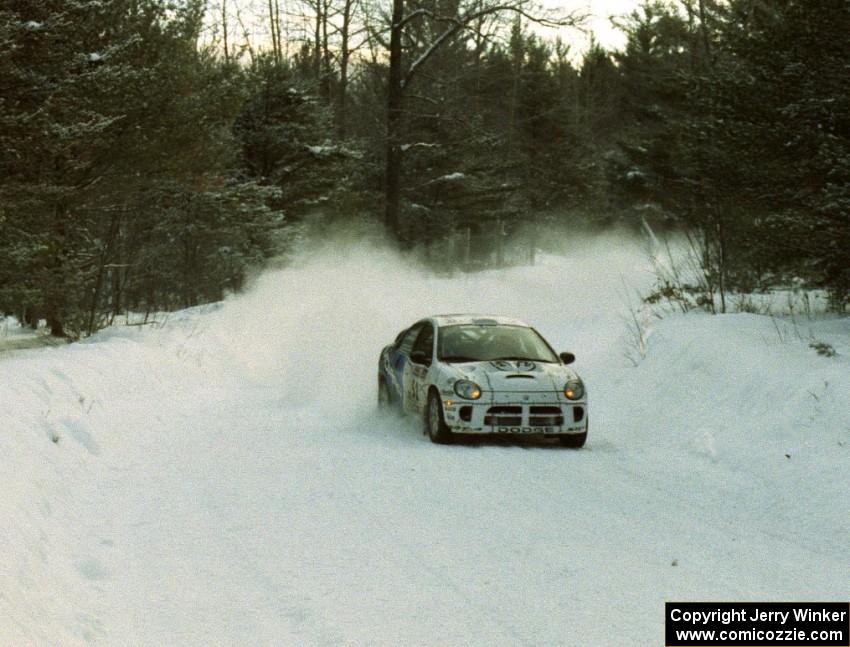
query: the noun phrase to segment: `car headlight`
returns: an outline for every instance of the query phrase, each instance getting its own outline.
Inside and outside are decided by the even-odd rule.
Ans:
[[[583,383],[580,379],[576,379],[568,381],[564,389],[564,395],[571,400],[580,400],[584,395],[585,391]]]
[[[478,400],[481,396],[481,388],[475,383],[468,380],[458,380],[454,385],[454,390],[457,395],[463,398],[471,400]]]

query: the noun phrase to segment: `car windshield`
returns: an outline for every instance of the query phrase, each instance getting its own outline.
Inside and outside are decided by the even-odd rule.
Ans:
[[[508,325],[459,324],[440,328],[438,335],[438,359],[447,362],[509,360],[524,360],[557,363],[558,359],[548,345],[536,331],[528,327]]]

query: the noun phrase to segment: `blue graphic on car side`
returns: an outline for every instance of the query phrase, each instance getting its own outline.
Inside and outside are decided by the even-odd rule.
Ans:
[[[403,402],[402,391],[404,366],[407,359],[402,353],[395,351],[391,360],[392,362],[392,369],[394,373],[394,384],[396,401],[400,403]]]

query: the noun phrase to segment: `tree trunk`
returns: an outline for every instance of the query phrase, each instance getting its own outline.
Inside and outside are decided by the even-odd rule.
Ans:
[[[706,19],[705,0],[699,0],[698,7],[699,12],[701,33],[702,33],[704,50],[706,58],[706,65],[711,65],[711,52],[710,39]]]
[[[315,18],[314,33],[313,71],[317,86],[320,84],[321,76],[322,48],[321,34],[322,20],[322,0],[315,0],[315,8],[316,14]]]
[[[396,240],[400,237],[399,224],[400,194],[401,154],[400,144],[403,94],[402,73],[402,22],[404,14],[404,0],[393,0],[393,8],[390,43],[390,58],[387,111],[387,140],[385,196],[385,227],[390,236]]]
[[[227,11],[227,5],[226,0],[222,0],[221,5],[222,34],[223,36],[223,48],[225,61],[229,62],[230,58],[229,53],[228,32]]]
[[[273,57],[276,62],[280,61],[278,36],[275,21],[275,14],[273,0],[268,0],[269,23],[270,27],[273,51]]]
[[[106,272],[106,266],[112,256],[112,252],[118,232],[119,215],[112,215],[110,223],[108,238],[100,256],[95,284],[92,294],[92,299],[87,324],[88,335],[92,335],[95,330],[95,323],[99,308],[98,308],[103,290],[104,280]]]
[[[281,33],[280,6],[278,0],[274,0],[274,26],[277,37],[278,47],[278,64],[283,60],[283,41]]]
[[[64,338],[67,336],[61,321],[56,315],[49,315],[47,318],[47,324],[50,329],[51,336],[55,337]]]
[[[728,258],[727,260],[728,245],[727,247],[725,224],[722,210],[716,210],[715,214],[717,234],[718,256],[718,285],[721,302],[721,313],[726,313],[726,291],[727,283],[726,279]]]
[[[331,88],[331,70],[329,41],[328,26],[329,4],[328,0],[320,0],[322,5],[322,56],[321,89],[322,94],[329,106],[332,105]]]
[[[338,132],[340,139],[345,139],[347,132],[347,116],[346,112],[348,76],[348,69],[350,57],[349,43],[351,16],[353,4],[353,0],[345,0],[343,8],[342,26],[340,35],[341,39],[340,50],[340,73],[339,90],[337,100],[337,122]]]
[[[44,305],[45,319],[52,335],[58,337],[67,337],[62,321],[63,317],[60,313],[65,309],[61,303],[65,295],[60,295],[63,283],[67,281],[66,273],[68,269],[63,259],[63,251],[67,244],[68,233],[66,225],[67,209],[64,203],[60,202],[54,205],[54,235],[52,255],[49,265],[52,284],[48,287]]]
[[[110,324],[118,314],[120,314],[122,303],[122,295],[126,277],[126,269],[124,266],[124,254],[123,217],[123,213],[119,217],[119,221],[116,230],[115,247],[114,254],[116,267],[112,268],[111,275],[111,309]]]

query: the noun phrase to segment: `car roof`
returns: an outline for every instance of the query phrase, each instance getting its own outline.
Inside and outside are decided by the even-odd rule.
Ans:
[[[433,315],[430,319],[439,327],[463,324],[494,325],[508,325],[526,327],[530,327],[527,323],[514,318],[498,315],[463,313],[457,314],[449,314]]]

